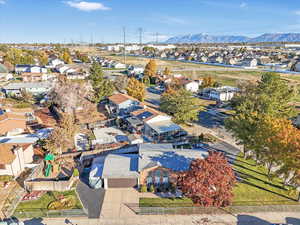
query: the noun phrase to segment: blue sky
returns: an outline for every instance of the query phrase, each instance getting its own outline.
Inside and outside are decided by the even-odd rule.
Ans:
[[[241,35],[254,36],[270,32],[300,32],[300,0],[294,0],[170,0],[47,0],[0,0],[0,42],[58,42],[83,41],[88,42],[92,39],[96,42],[120,42],[122,38],[122,27],[125,26],[127,31],[127,40],[138,42],[138,28],[142,27],[145,42],[155,40],[155,33],[159,34],[159,39],[164,39],[173,35],[203,33],[221,35]]]

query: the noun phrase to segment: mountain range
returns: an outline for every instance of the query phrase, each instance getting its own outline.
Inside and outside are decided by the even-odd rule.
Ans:
[[[201,33],[200,34],[186,35],[174,36],[165,41],[165,43],[173,44],[178,43],[230,43],[249,42],[253,43],[264,42],[300,42],[300,33],[269,33],[263,34],[257,37],[251,38],[246,36],[224,35],[209,35]]]

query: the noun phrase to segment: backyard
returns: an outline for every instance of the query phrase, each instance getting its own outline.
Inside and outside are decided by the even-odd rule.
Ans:
[[[47,212],[51,210],[55,210],[82,209],[82,206],[80,201],[77,197],[76,192],[72,190],[73,191],[57,192],[51,192],[49,191],[42,195],[39,199],[35,200],[27,201],[20,202],[16,209],[14,213],[15,216],[19,216],[19,217],[23,214],[30,213],[30,215],[33,214],[36,216],[41,216],[45,214],[45,212]]]

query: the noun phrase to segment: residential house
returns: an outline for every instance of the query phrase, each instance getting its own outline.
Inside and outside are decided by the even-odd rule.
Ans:
[[[185,89],[194,93],[198,92],[200,83],[198,82],[200,81],[188,80],[190,79],[185,79],[184,81],[183,79],[181,83]]]
[[[46,73],[48,72],[47,68],[38,66],[29,65],[17,64],[15,67],[15,72],[18,74],[25,73],[23,72],[32,73]]]
[[[13,95],[21,95],[21,91],[24,90],[33,94],[34,95],[45,94],[49,91],[50,91],[52,84],[49,82],[22,82],[18,83],[11,83],[6,86],[3,87],[4,93],[5,91],[6,96]]]
[[[242,62],[242,66],[250,68],[256,68],[258,63],[256,59],[248,59]]]
[[[115,63],[111,65],[112,68],[119,69],[125,69],[126,67],[126,65],[121,63]]]
[[[57,58],[50,60],[49,65],[51,68],[54,68],[60,65],[66,64],[64,63],[65,62]]]
[[[164,114],[160,112],[150,108],[145,108],[131,112],[131,116],[137,119],[130,125],[138,131],[142,132],[145,136],[153,141],[158,142],[171,142],[182,136],[185,136],[186,134],[182,128],[178,125],[172,122],[171,117]],[[143,123],[143,127],[141,127],[141,122]]]
[[[19,145],[11,144],[0,144],[0,175],[8,175],[10,176],[17,177],[23,172],[26,167],[26,164],[30,163],[33,161],[33,157],[34,153],[32,144],[17,144]]]
[[[28,129],[28,124],[29,122],[34,120],[34,115],[32,109],[28,108],[29,109],[0,109],[0,135],[8,135],[6,136],[12,135],[16,135],[22,133]]]
[[[222,102],[223,101],[230,101],[239,90],[238,88],[229,86],[222,86],[224,87],[214,88],[206,88],[202,91],[202,95],[211,99],[214,100]]]
[[[48,74],[44,73],[31,73],[26,72],[22,73],[22,80],[25,82],[35,82],[44,81],[48,80]]]
[[[13,75],[10,73],[9,72],[5,65],[1,64],[0,65],[0,80],[5,81],[7,81],[13,78]]]
[[[111,115],[112,114],[113,114],[117,116],[119,115],[123,115],[131,112],[142,107],[140,102],[132,97],[124,94],[114,94],[108,98],[109,102],[108,108]]]
[[[105,158],[104,162],[99,163],[99,159],[95,158],[91,169],[97,171],[98,179],[101,179],[105,189],[114,188],[123,188],[136,187],[142,185],[148,185],[146,186],[154,185],[157,189],[165,185],[169,185],[172,183],[176,183],[176,179],[178,172],[182,172],[188,170],[192,160],[206,157],[208,153],[204,150],[197,150],[175,149],[172,144],[139,144],[136,150],[134,149],[128,154],[110,154]]]
[[[68,81],[69,80],[83,80],[87,77],[86,74],[74,72],[75,73],[68,73],[65,75]]]

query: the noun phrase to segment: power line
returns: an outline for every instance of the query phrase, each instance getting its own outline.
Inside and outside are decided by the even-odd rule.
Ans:
[[[139,38],[140,50],[140,54],[142,54],[142,43],[143,45],[142,41],[143,42],[142,38],[143,32],[143,28],[140,28],[138,29],[139,33]]]

